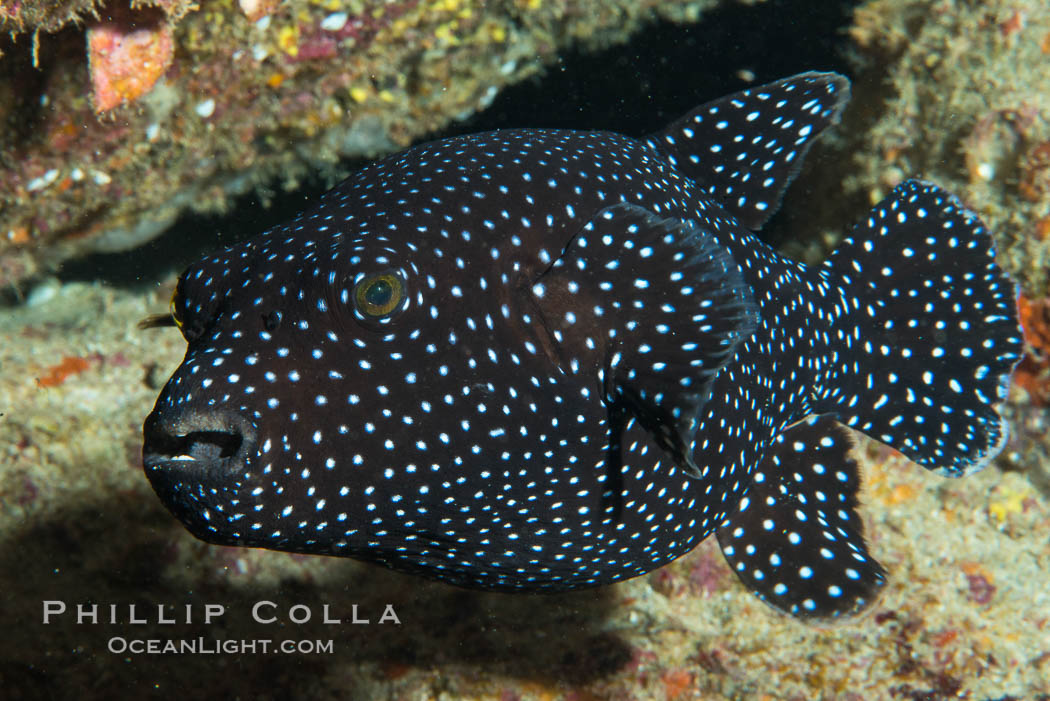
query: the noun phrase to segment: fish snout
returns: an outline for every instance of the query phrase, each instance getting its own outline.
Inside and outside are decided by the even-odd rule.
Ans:
[[[236,412],[224,409],[186,407],[173,409],[158,407],[149,415],[144,423],[143,463],[146,474],[157,493],[168,503],[178,498],[180,492],[199,485],[216,487],[229,486],[230,480],[245,472],[251,459],[257,452],[257,430],[251,421]]]

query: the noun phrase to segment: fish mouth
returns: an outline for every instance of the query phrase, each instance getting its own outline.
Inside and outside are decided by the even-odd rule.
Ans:
[[[245,471],[251,458],[257,451],[256,430],[253,424],[242,416],[232,411],[207,409],[199,410],[190,408],[173,411],[157,409],[148,416],[144,424],[143,463],[146,474],[157,493],[168,502],[171,494],[193,485],[230,486],[227,480],[234,479]]]

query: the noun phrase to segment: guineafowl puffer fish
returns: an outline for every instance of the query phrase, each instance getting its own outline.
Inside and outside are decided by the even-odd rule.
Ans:
[[[938,474],[957,477],[984,467],[1003,448],[1008,428],[997,411],[1022,348],[1014,284],[996,264],[990,232],[955,198],[928,182],[905,180],[874,208],[823,264],[810,266],[784,258],[757,237],[816,136],[838,120],[848,99],[849,81],[833,73],[805,73],[704,104],[657,133],[640,140],[606,132],[530,129],[496,131],[427,142],[356,171],[293,220],[191,265],[179,279],[170,314],[188,342],[188,351],[144,423],[144,468],[158,496],[195,536],[213,543],[352,557],[463,586],[496,590],[557,591],[605,584],[647,573],[686,553],[712,533],[745,587],[777,609],[808,619],[855,613],[875,600],[886,574],[866,547],[857,510],[858,473],[845,426],[867,434]]]

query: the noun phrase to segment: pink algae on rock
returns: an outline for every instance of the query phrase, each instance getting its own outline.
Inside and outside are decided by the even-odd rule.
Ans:
[[[162,12],[150,9],[135,11],[124,9],[113,11],[88,29],[87,38],[89,65],[93,89],[93,99],[96,112],[105,112],[125,103],[131,103],[149,91],[172,63],[174,42],[171,28]]]

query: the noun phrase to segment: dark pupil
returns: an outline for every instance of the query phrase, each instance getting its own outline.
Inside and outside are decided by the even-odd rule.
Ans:
[[[392,286],[387,282],[383,280],[377,280],[368,285],[365,291],[364,298],[366,302],[370,305],[378,307],[384,307],[390,302],[393,292]]]

